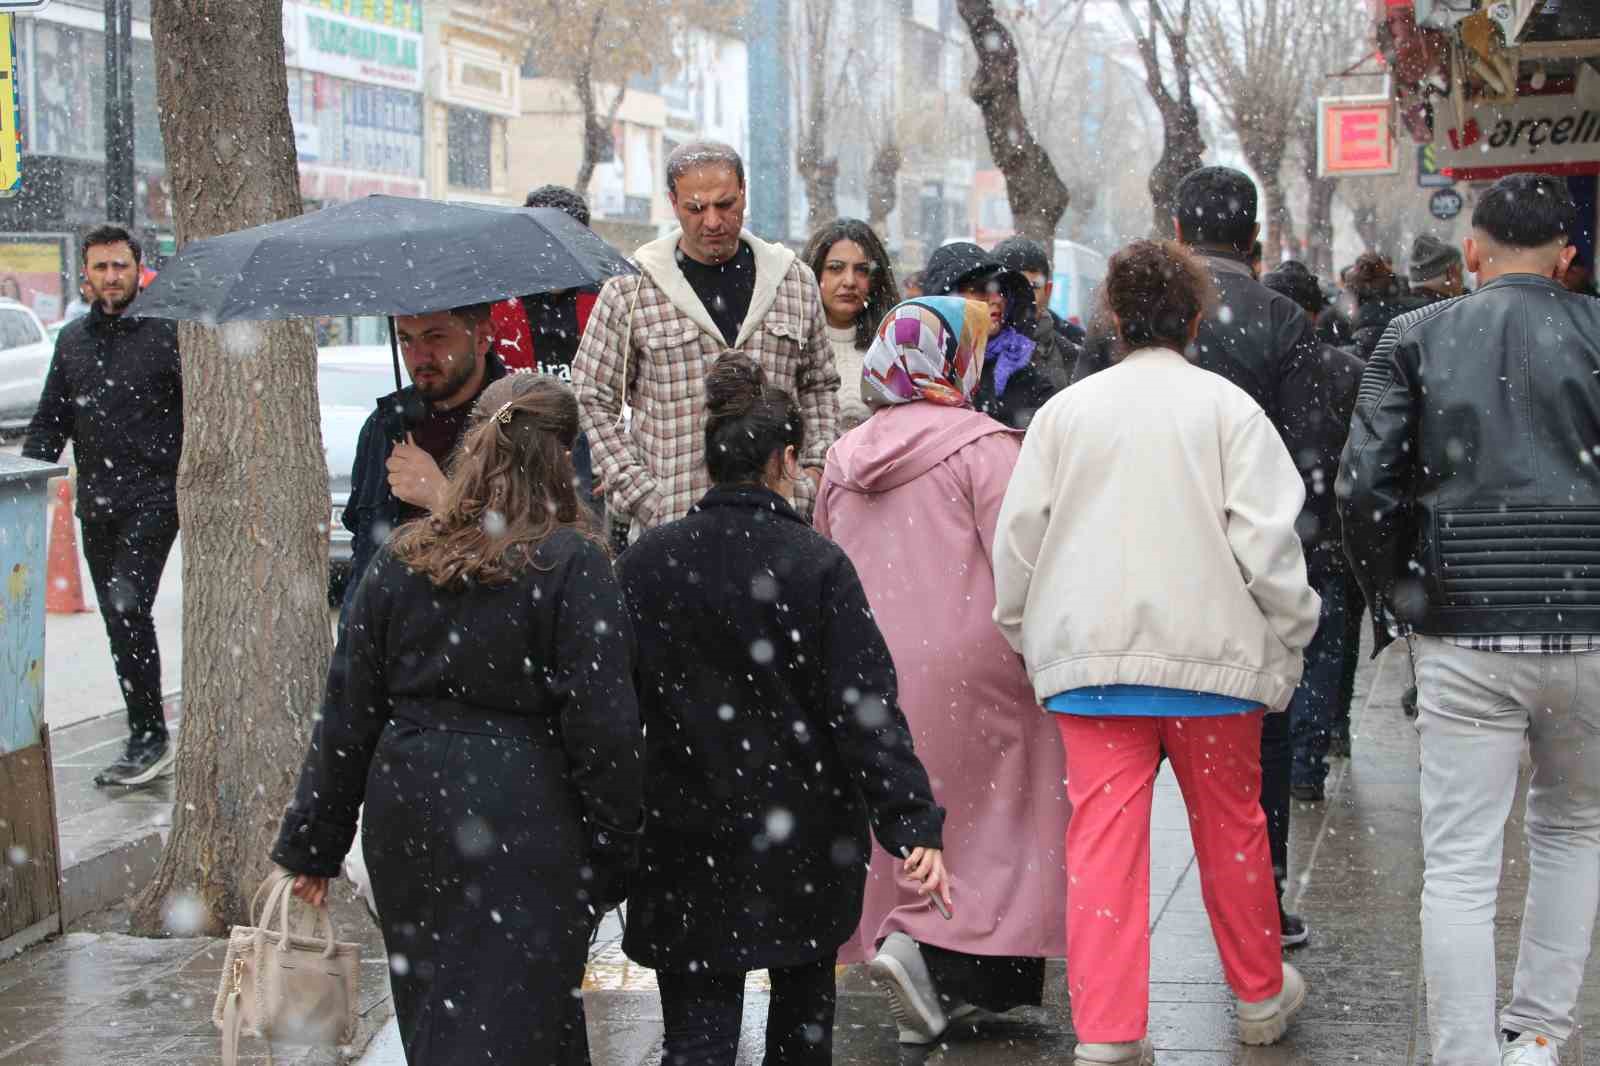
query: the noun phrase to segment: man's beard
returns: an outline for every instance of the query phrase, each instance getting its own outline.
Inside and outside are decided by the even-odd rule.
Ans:
[[[138,289],[135,287],[125,294],[118,294],[115,298],[105,295],[99,290],[95,290],[95,302],[101,305],[102,309],[112,314],[119,314],[131,304],[138,294]]]
[[[476,360],[468,358],[437,364],[436,369],[440,376],[425,384],[413,382],[418,394],[431,403],[437,403],[449,399],[462,389],[471,379],[477,368]]]

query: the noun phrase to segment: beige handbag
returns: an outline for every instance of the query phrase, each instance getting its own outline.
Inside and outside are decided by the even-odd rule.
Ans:
[[[293,876],[280,871],[268,876],[251,901],[251,926],[232,927],[212,1020],[222,1034],[223,1066],[236,1066],[241,1032],[283,1044],[309,1046],[336,1046],[354,1039],[360,952],[356,943],[338,942],[327,907],[317,909],[310,936],[290,933],[289,908]],[[265,907],[257,914],[255,907],[263,892],[269,892]],[[279,920],[276,932],[270,927],[275,911]]]

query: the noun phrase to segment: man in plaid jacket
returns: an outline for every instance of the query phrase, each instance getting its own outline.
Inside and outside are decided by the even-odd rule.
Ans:
[[[582,420],[612,511],[631,522],[631,536],[686,515],[711,486],[703,454],[704,376],[725,350],[744,351],[763,366],[770,382],[796,396],[804,418],[805,448],[800,461],[810,477],[797,484],[795,506],[809,517],[827,451],[837,435],[839,378],[827,339],[819,290],[811,271],[789,250],[742,232],[746,195],[743,161],[731,147],[714,144],[688,144],[676,149],[667,162],[668,192],[682,232],[644,245],[635,255],[640,275],[614,278],[601,289],[574,362],[573,378]]]

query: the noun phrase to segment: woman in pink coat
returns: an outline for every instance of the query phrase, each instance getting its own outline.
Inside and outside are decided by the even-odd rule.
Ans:
[[[950,295],[906,301],[889,312],[864,358],[862,396],[874,414],[832,446],[814,513],[816,527],[843,547],[857,570],[899,674],[901,704],[938,799],[948,810],[944,837],[953,867],[953,913],[947,920],[899,873],[902,862],[875,850],[858,935],[841,950],[841,962],[871,960],[871,971],[887,988],[903,1043],[932,1043],[954,1018],[1042,1002],[1044,958],[1065,954],[1063,841],[1068,819],[1061,739],[1035,701],[1023,663],[991,621],[995,600],[991,558],[996,520],[1023,436],[970,408],[981,374],[989,321],[985,305]]]

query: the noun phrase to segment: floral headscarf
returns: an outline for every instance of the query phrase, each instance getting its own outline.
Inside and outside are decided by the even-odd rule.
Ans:
[[[885,317],[863,359],[862,399],[872,409],[923,400],[952,407],[969,406],[981,380],[985,347],[991,329],[987,305],[957,296],[920,297],[900,303]]]

